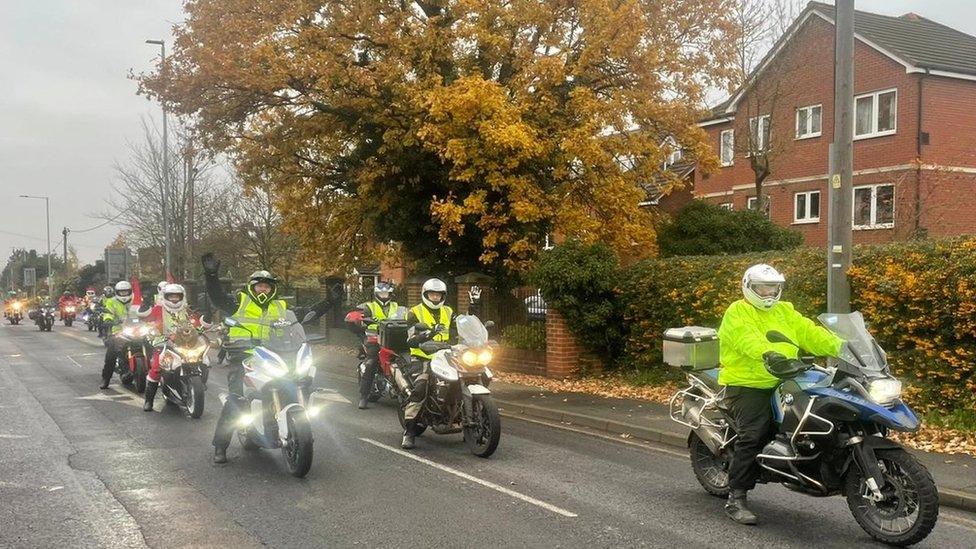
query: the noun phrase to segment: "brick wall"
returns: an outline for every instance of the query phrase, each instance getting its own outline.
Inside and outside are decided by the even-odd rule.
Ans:
[[[592,373],[602,370],[602,365],[597,358],[587,353],[570,331],[563,317],[553,309],[549,307],[546,320],[546,335],[547,339],[546,362],[546,376],[552,378],[567,378],[577,374],[581,371]]]
[[[497,371],[534,375],[543,376],[547,376],[546,361],[546,352],[505,347],[498,347],[495,351],[491,367]]]

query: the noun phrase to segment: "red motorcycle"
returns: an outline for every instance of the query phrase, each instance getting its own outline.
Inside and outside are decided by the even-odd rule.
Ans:
[[[366,363],[371,351],[378,354],[379,368],[367,399],[371,402],[375,402],[385,395],[398,403],[406,387],[411,386],[404,376],[404,368],[410,363],[407,341],[409,327],[406,321],[407,308],[401,306],[391,318],[377,321],[364,315],[362,311],[356,310],[346,314],[345,321],[351,330],[362,338],[359,353],[359,362],[357,366],[357,379],[360,383],[366,371]],[[377,325],[376,331],[368,328],[373,324]]]
[[[79,309],[78,302],[75,300],[64,300],[59,303],[59,309],[60,319],[64,324],[65,326],[70,327],[76,319]]]

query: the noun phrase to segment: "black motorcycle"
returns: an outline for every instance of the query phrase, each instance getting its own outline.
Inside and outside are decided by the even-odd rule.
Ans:
[[[95,303],[89,303],[86,309],[82,316],[88,331],[93,331],[97,330],[99,322],[100,313],[97,312],[98,305]]]
[[[50,304],[45,304],[38,309],[35,314],[35,323],[39,328],[40,331],[52,331],[55,320],[55,316],[56,308]]]
[[[136,392],[141,393],[145,391],[149,366],[149,359],[152,355],[152,339],[158,335],[156,327],[149,323],[141,323],[137,320],[131,320],[123,324],[122,330],[113,337],[117,338],[120,349],[119,357],[115,369],[124,385],[130,385],[134,384]]]

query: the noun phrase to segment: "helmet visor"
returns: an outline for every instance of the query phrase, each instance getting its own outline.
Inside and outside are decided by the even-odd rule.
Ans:
[[[444,292],[430,291],[425,293],[425,297],[432,303],[437,304],[441,303],[444,299],[445,295]]]
[[[125,297],[132,295],[132,290],[130,289],[122,289],[120,290],[115,291],[116,296]]]
[[[774,298],[778,298],[782,292],[783,284],[776,282],[758,282],[750,284],[750,289],[763,299]]]
[[[170,294],[165,294],[164,298],[168,301],[175,304],[181,302],[184,298],[184,294],[178,293],[168,293]]]

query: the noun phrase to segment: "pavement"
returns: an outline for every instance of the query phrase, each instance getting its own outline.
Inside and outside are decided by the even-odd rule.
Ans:
[[[745,528],[731,523],[722,515],[722,502],[705,494],[695,481],[683,448],[612,435],[610,431],[523,414],[529,395],[518,413],[507,400],[500,448],[489,460],[470,456],[458,435],[423,435],[412,453],[398,449],[400,434],[393,404],[383,400],[364,412],[355,409],[354,357],[336,345],[317,349],[318,385],[328,393],[327,406],[314,426],[315,454],[312,470],[304,480],[288,476],[278,451],[246,451],[233,443],[227,466],[212,465],[210,441],[219,409],[215,395],[226,388],[223,368],[211,374],[204,417],[194,421],[159,399],[153,414],[141,411],[141,397],[115,383],[106,391],[97,390],[103,351],[99,342],[82,327],[56,325],[52,333],[39,333],[34,326],[0,326],[0,546],[5,547],[260,547],[422,546],[427,547],[809,547],[812,539],[822,547],[872,546],[840,498],[810,498],[773,486],[760,486],[751,497],[762,526]],[[976,513],[943,508],[936,530],[918,547],[973,548],[976,537]],[[498,397],[512,399],[515,392],[497,384]]]

